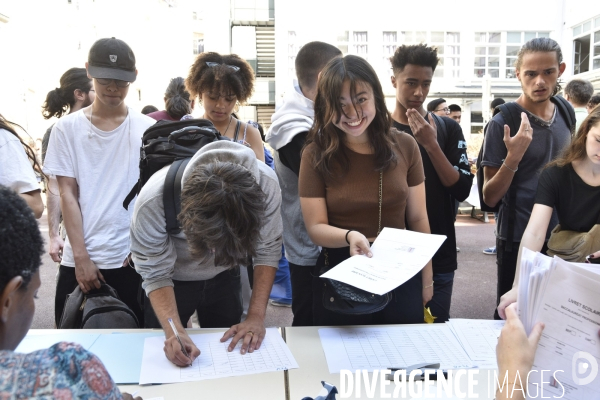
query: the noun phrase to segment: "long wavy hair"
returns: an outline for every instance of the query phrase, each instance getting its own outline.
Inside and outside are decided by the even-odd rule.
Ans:
[[[318,83],[318,89],[314,106],[315,114],[313,126],[309,132],[306,144],[315,143],[318,149],[313,160],[315,168],[323,175],[333,176],[333,168],[340,166],[343,173],[347,172],[349,160],[343,145],[345,141],[345,133],[333,124],[340,121],[343,111],[339,100],[345,80],[350,81],[350,97],[355,98],[357,82],[371,86],[373,92],[376,114],[369,126],[367,132],[370,144],[374,150],[376,169],[381,172],[396,164],[396,156],[393,150],[395,143],[391,132],[392,118],[386,106],[383,91],[376,73],[369,63],[361,57],[350,55],[340,58],[335,58],[328,63],[322,71]],[[359,114],[359,105],[354,104],[355,111]]]
[[[587,157],[586,144],[588,134],[592,127],[600,123],[600,107],[597,107],[590,113],[582,123],[568,147],[566,147],[560,156],[546,165],[546,168],[553,166],[563,167],[573,162],[574,161],[583,159]]]
[[[37,176],[41,177],[45,182],[49,178],[44,174],[35,154],[35,151],[27,144],[23,141],[14,128],[16,126],[25,131],[20,125],[11,122],[7,120],[0,114],[0,129],[3,129],[9,132],[19,139],[20,142],[24,149]]]

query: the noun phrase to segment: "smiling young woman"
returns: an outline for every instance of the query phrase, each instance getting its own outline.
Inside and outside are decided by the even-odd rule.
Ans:
[[[305,223],[311,240],[323,248],[313,272],[313,324],[318,325],[384,324],[395,323],[423,323],[423,306],[433,295],[431,262],[418,274],[392,292],[392,300],[381,310],[370,314],[352,315],[330,311],[323,306],[323,282],[319,277],[323,268],[333,267],[351,256],[362,254],[370,255],[370,244],[384,226],[403,229],[407,226],[414,231],[430,233],[425,204],[424,176],[420,153],[416,142],[411,136],[393,129],[391,117],[386,107],[381,85],[373,68],[361,57],[351,56],[331,60],[321,73],[315,104],[315,117],[302,156],[299,179],[299,195]]]

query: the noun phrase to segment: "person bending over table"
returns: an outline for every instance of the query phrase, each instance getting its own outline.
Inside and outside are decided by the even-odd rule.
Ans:
[[[129,393],[121,393],[100,360],[78,344],[62,342],[45,349],[26,354],[13,352],[30,328],[35,310],[35,301],[41,282],[39,268],[44,251],[42,238],[32,211],[16,192],[0,185],[0,395],[2,399],[16,398],[91,399],[105,400],[114,399],[134,399]],[[141,400],[140,396],[134,400]]]
[[[232,351],[242,338],[241,353],[251,352],[259,348],[266,332],[264,325],[267,304],[281,253],[282,240],[281,199],[279,184],[274,171],[264,163],[258,160],[251,149],[238,143],[223,140],[206,145],[192,157],[182,177],[181,211],[178,217],[183,229],[182,233],[171,235],[167,232],[163,202],[163,188],[168,166],[156,172],[142,188],[135,205],[131,227],[131,250],[136,269],[143,279],[143,285],[152,305],[146,304],[146,327],[163,327],[166,338],[164,350],[167,358],[178,366],[189,366],[201,353],[184,330],[184,324],[197,309],[200,326],[204,328],[231,327],[220,340],[225,341],[233,337],[227,350]],[[247,262],[248,256],[252,256],[254,265],[254,284],[247,319],[240,323],[242,312],[241,288],[239,266]],[[170,317],[173,321],[185,348],[185,353],[168,321]]]

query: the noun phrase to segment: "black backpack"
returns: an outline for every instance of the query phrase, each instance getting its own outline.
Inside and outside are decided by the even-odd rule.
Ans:
[[[521,122],[521,115],[522,109],[514,102],[507,102],[496,107],[502,114],[504,120],[510,129],[510,137],[514,136],[518,132]],[[479,152],[476,164],[476,174],[478,194],[480,202],[480,209],[485,212],[499,212],[500,202],[493,207],[486,204],[483,199],[484,170],[481,165],[486,134],[488,125],[485,126],[484,133],[484,140]],[[554,96],[549,99],[554,103],[570,130],[572,136],[574,134],[576,121],[574,110],[568,101],[562,97],[558,96]],[[508,222],[507,245],[506,251],[510,251],[512,247],[512,241],[514,233],[514,222],[516,215],[516,190],[511,186],[508,191],[509,195],[508,207],[509,205]]]
[[[147,129],[142,136],[142,145],[140,149],[140,175],[138,181],[124,200],[123,205],[126,210],[134,197],[138,195],[144,185],[153,174],[167,165],[171,164],[164,183],[163,199],[167,232],[171,234],[178,234],[181,230],[177,217],[181,209],[180,197],[181,191],[181,179],[186,166],[193,155],[201,148],[207,144],[220,140],[230,140],[222,136],[210,121],[205,119],[189,119],[175,122],[163,120],[159,121]]]
[[[135,315],[127,305],[120,300],[115,290],[107,284],[102,283],[101,288],[92,290],[86,294],[82,292],[79,286],[70,294],[67,297],[61,318],[57,328],[62,329],[132,329],[139,328],[139,323]]]

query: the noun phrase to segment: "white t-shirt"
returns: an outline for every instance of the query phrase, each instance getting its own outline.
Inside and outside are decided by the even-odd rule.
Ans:
[[[81,110],[60,119],[53,127],[45,160],[44,171],[48,174],[75,178],[79,186],[79,204],[82,212],[84,241],[91,259],[99,269],[120,268],[129,251],[129,226],[134,203],[129,206],[129,212],[123,208],[123,201],[139,177],[139,161],[141,138],[145,130],[156,121],[128,107],[128,115],[122,124],[114,130],[109,132],[103,131],[92,125]],[[68,236],[63,251],[62,265],[74,267],[75,264],[71,245]]]
[[[26,193],[40,189],[37,178],[30,161],[19,139],[9,131],[0,128],[0,184],[8,187],[19,193]]]

